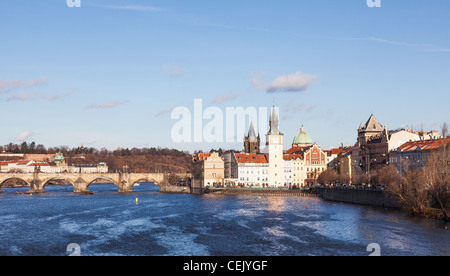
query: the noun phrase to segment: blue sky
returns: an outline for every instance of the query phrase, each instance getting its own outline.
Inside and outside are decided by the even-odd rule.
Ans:
[[[438,129],[444,121],[450,122],[449,100],[450,82],[450,0],[432,1],[382,0],[382,8],[369,8],[365,0],[205,1],[81,0],[81,8],[68,8],[65,0],[0,0],[0,104],[2,116],[0,144],[37,141],[48,147],[66,145],[73,147],[82,144],[98,148],[137,147],[168,147],[191,151],[198,149],[206,150],[219,147],[241,149],[243,143],[175,143],[171,137],[171,129],[177,121],[171,119],[171,110],[178,105],[193,109],[194,99],[202,99],[204,108],[215,105],[225,111],[225,107],[270,107],[274,102],[280,109],[280,129],[285,135],[286,149],[303,124],[314,141],[326,149],[344,144],[353,145],[356,141],[357,128],[373,113],[380,123],[391,129],[410,126],[427,130]]]

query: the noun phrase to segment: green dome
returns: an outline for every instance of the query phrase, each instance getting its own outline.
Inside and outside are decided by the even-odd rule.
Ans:
[[[311,137],[305,132],[305,128],[302,126],[301,130],[300,128],[300,133],[295,137],[293,143],[294,145],[301,144],[313,144]]]

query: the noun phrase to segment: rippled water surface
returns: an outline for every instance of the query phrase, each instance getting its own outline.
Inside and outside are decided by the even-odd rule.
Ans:
[[[48,186],[44,195],[17,195],[13,192],[21,189],[4,189],[0,197],[0,255],[68,255],[67,246],[72,243],[79,244],[82,255],[122,255],[217,256],[223,255],[242,256],[345,255],[370,255],[366,250],[369,244],[376,243],[380,245],[382,255],[450,255],[450,229],[441,222],[410,217],[397,211],[364,206],[327,202],[319,198],[295,197],[222,196],[213,195],[201,196],[177,194],[160,194],[157,186],[146,184],[134,188],[134,194],[117,194],[117,188],[110,184],[94,184],[90,188],[94,195],[73,195],[71,186]]]

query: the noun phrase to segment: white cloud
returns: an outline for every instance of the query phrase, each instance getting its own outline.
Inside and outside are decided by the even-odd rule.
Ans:
[[[217,104],[221,104],[227,101],[233,100],[240,96],[238,94],[234,94],[233,91],[229,91],[231,92],[227,95],[221,94],[216,95],[216,96],[213,101],[213,103]]]
[[[168,74],[170,75],[168,76],[177,76],[181,75],[185,73],[185,69],[181,67],[169,65],[167,64],[163,64],[161,68],[162,71]]]
[[[6,99],[6,101],[26,101],[36,97],[37,95],[37,93],[35,92],[30,92],[32,93],[18,94],[13,94],[9,95]]]
[[[170,113],[173,113],[171,112],[175,109],[173,108],[169,108],[171,109],[166,109],[159,112],[154,116],[157,117]]]
[[[269,84],[267,84],[263,81],[256,77],[252,79],[252,83],[255,88],[259,90],[263,90],[269,93],[284,92],[299,92],[307,90],[311,84],[315,82],[318,77],[319,76],[315,75],[305,74],[299,71],[289,75],[276,77],[276,79]]]
[[[29,81],[14,80],[10,81],[6,80],[0,78],[0,93],[8,92],[10,90],[16,88],[28,88],[40,85],[47,84],[47,78],[41,78]]]
[[[33,133],[25,131],[26,132],[23,132],[16,137],[15,140],[16,141],[24,141],[33,135]]]
[[[165,11],[165,9],[151,6],[135,5],[114,6],[109,5],[105,5],[101,6],[97,6],[95,7],[110,9],[125,10],[136,11],[155,12],[160,12]]]
[[[21,94],[10,94],[6,97],[6,101],[22,101],[22,102],[38,98],[48,100],[54,102],[52,101],[60,100],[67,97],[73,93],[74,89],[71,90],[65,93],[55,94],[49,95],[45,94],[41,94],[34,92],[27,93]]]
[[[67,97],[73,93],[73,90],[70,91],[62,94],[43,95],[39,96],[43,99],[45,99],[51,101],[59,100]]]
[[[115,101],[103,104],[91,104],[85,107],[85,109],[107,109],[116,107],[120,105],[122,105],[129,102],[129,101],[125,100],[127,101]]]
[[[343,40],[365,41],[371,41],[379,43],[395,45],[407,47],[411,47],[427,52],[450,52],[450,48],[444,47],[439,47],[435,45],[431,44],[419,43],[414,43],[397,41],[380,38],[374,37],[356,37],[352,38],[339,38]]]
[[[306,112],[310,112],[314,110],[318,107],[318,104],[309,105],[303,102],[301,103],[295,103],[297,102],[293,99],[291,99],[288,103],[283,105],[284,111],[287,113],[296,113],[304,111]]]

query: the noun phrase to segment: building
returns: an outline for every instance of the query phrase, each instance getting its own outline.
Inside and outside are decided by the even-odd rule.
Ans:
[[[49,162],[33,160],[8,161],[0,162],[0,171],[3,173],[33,173],[37,171],[41,173],[108,173],[108,167],[106,163],[102,162],[98,164],[72,165],[66,163],[62,154],[60,153],[54,157],[54,162]],[[47,159],[47,157],[41,157]]]
[[[227,172],[225,176],[226,184],[230,186],[237,186],[247,188],[260,188],[269,187],[268,171],[269,167],[268,162],[265,154],[247,153],[242,153],[226,152],[224,158],[226,161],[226,166],[230,167],[229,173]]]
[[[229,186],[271,188],[298,188],[316,184],[318,176],[327,169],[327,153],[322,150],[311,138],[306,131],[304,126],[300,127],[300,131],[293,139],[292,146],[289,150],[285,151],[283,141],[284,135],[279,128],[279,118],[274,106],[269,121],[270,128],[266,136],[266,147],[264,153],[259,153],[259,134],[257,137],[251,123],[248,135],[244,137],[244,152],[238,153],[231,151],[224,152],[224,169],[225,183]]]
[[[403,172],[406,166],[413,169],[421,168],[428,165],[430,160],[430,156],[444,145],[450,145],[450,138],[446,138],[444,139],[438,139],[415,141],[406,142],[396,149],[390,152],[389,156],[390,164],[394,165],[399,172]],[[450,160],[450,156],[448,156],[446,160]]]
[[[291,186],[299,187],[310,186],[316,184],[318,176],[327,169],[327,153],[320,148],[317,144],[313,142],[310,136],[306,132],[304,126],[302,126],[298,135],[294,138],[292,147],[284,153],[285,160],[292,160],[292,179]]]
[[[403,144],[410,141],[417,141],[421,140],[421,136],[420,136],[416,133],[414,133],[410,130],[401,129],[401,130],[390,131],[389,134],[388,146],[388,150],[389,152],[397,148]]]
[[[268,174],[269,187],[284,187],[284,176],[283,161],[284,163],[283,154],[283,138],[284,134],[280,132],[279,127],[279,118],[274,105],[270,119],[269,125],[270,129],[266,136],[266,140],[267,152],[266,154],[269,165]]]
[[[251,122],[248,135],[244,137],[244,151],[245,153],[254,154],[259,154],[261,153],[260,146],[260,135],[256,136],[256,134],[254,128],[253,123]]]
[[[306,173],[306,169],[304,168],[304,164],[303,155],[299,154],[284,154],[284,175],[285,181],[284,186],[292,188],[299,188],[305,186],[305,181],[307,177]]]
[[[399,129],[401,130],[388,131],[386,126],[383,127],[376,119],[373,114],[372,114],[364,126],[360,125],[358,132],[358,149],[352,154],[356,162],[360,164],[360,165],[366,173],[369,173],[371,169],[376,169],[390,163],[390,152],[394,150],[404,143],[412,141],[420,141],[424,136],[424,131],[420,134],[411,132],[413,130]]]
[[[442,137],[439,133],[439,131],[435,130],[428,132],[426,132],[422,130],[414,133],[420,136],[420,140],[434,140],[443,138],[447,138],[446,137]]]
[[[364,169],[366,173],[370,172],[371,168],[379,167],[388,163],[389,143],[388,145],[389,137],[387,127],[383,127],[376,119],[373,114],[369,118],[365,125],[361,125],[358,129],[358,134],[359,156],[360,160],[358,160],[360,164]]]
[[[354,164],[352,156],[353,151],[353,147],[347,147],[342,149],[342,150],[339,154],[337,159],[339,160],[338,162],[337,171],[340,176],[342,182],[352,184],[353,171],[357,171],[358,167],[359,169],[359,164]]]
[[[284,160],[283,165],[283,169],[284,173],[283,174],[284,182],[284,187],[292,187],[293,183],[293,163],[294,161],[292,156],[287,154],[284,154],[283,157]]]
[[[329,150],[324,150],[324,151],[327,155],[326,159],[327,167],[331,169],[336,169],[339,164],[339,154],[342,152],[343,148],[344,147],[339,147],[341,148],[333,148]]]
[[[193,180],[197,187],[220,187],[224,186],[225,181],[225,177],[224,173],[225,171],[224,164],[224,160],[216,151],[211,153],[199,153],[193,157]]]
[[[3,173],[28,173],[31,168],[28,166],[34,162],[30,160],[19,160],[21,161],[15,160],[17,161],[6,161],[0,162],[0,171]],[[33,170],[34,172],[34,167]]]

